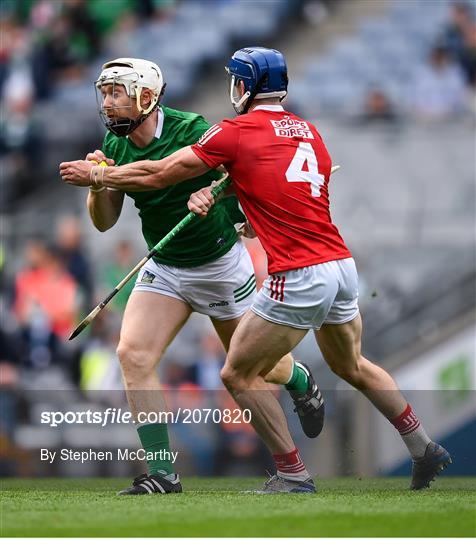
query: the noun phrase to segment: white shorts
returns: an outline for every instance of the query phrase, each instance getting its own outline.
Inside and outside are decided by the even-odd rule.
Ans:
[[[358,276],[353,258],[348,258],[328,262],[285,272],[269,276],[256,297],[250,309],[261,317],[272,322],[302,329],[318,329],[324,324],[342,324],[350,321],[358,315]]]
[[[227,253],[215,261],[200,266],[187,268],[158,264],[151,259],[144,266],[140,271],[135,284],[134,291],[146,291],[158,293],[181,300],[191,306],[193,310],[219,320],[226,320],[240,317],[249,309],[256,294],[256,282],[252,262],[248,252],[240,239]]]

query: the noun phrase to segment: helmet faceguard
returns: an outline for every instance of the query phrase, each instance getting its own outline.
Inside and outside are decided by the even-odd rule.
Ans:
[[[230,78],[230,100],[237,114],[243,114],[247,112],[254,99],[277,98],[281,101],[286,97],[288,81],[286,64],[283,54],[276,50],[259,47],[251,47],[236,51],[225,68]],[[239,81],[243,82],[245,91],[241,98],[238,89]]]
[[[155,63],[141,59],[127,58],[121,58],[104,64],[100,77],[95,83],[96,96],[100,118],[107,129],[116,135],[121,137],[132,133],[158,106],[166,86],[160,69]],[[115,105],[114,100],[116,85],[123,86],[129,98],[129,104]],[[113,106],[105,108],[103,96],[101,90],[104,85],[112,85]],[[152,91],[152,98],[150,103],[146,108],[142,108],[141,99],[143,89],[148,89]],[[131,116],[118,117],[107,115],[115,109],[130,109]],[[132,117],[134,99],[139,114],[137,118]]]

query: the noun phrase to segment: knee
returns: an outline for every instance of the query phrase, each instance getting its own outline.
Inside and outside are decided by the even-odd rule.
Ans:
[[[156,360],[148,351],[141,348],[130,343],[120,342],[117,349],[117,354],[125,380],[129,383],[141,380],[149,375],[155,369]]]
[[[350,384],[356,387],[360,386],[362,379],[362,357],[358,357],[349,362],[343,363],[329,363],[331,370],[338,376],[343,379]]]
[[[221,379],[226,388],[231,392],[238,392],[246,389],[247,385],[246,380],[240,372],[233,367],[227,364],[225,364],[220,373]]]

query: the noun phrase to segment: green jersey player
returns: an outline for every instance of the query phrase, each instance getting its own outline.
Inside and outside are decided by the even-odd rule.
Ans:
[[[208,315],[224,347],[228,349],[232,335],[241,317],[251,304],[256,288],[252,264],[248,253],[235,231],[232,213],[239,213],[236,205],[216,204],[207,218],[192,225],[171,241],[162,252],[141,269],[124,313],[118,351],[129,404],[137,423],[139,437],[144,449],[160,457],[170,455],[167,425],[162,423],[148,423],[143,414],[164,410],[156,367],[167,347],[193,311]],[[160,105],[165,86],[161,71],[155,63],[141,59],[121,58],[105,64],[96,85],[100,114],[108,131],[101,149],[87,155],[87,160],[100,162],[104,160],[110,165],[121,165],[141,160],[159,160],[196,141],[211,127],[200,115],[176,110]],[[99,231],[106,231],[116,223],[120,215],[125,195],[132,197],[141,219],[143,235],[150,249],[188,213],[187,203],[191,194],[221,177],[222,173],[213,170],[193,180],[158,190],[145,188],[141,191],[126,192],[101,188],[90,188],[87,204],[92,222]],[[294,401],[305,433],[311,437],[316,437],[322,428],[324,409],[321,395],[308,369],[288,355],[266,377],[266,381],[286,385]],[[148,473],[136,478],[132,486],[119,493],[124,494],[139,494],[180,492],[182,488],[169,459],[150,459]]]

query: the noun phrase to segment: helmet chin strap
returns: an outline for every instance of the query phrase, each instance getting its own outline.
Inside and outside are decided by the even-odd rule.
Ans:
[[[245,92],[241,98],[237,102],[234,97],[235,82],[236,80],[234,74],[231,79],[230,92],[230,98],[233,106],[237,114],[246,114],[248,111],[253,101],[259,95],[259,90],[265,78],[266,74],[264,74],[259,80],[255,86],[254,90]],[[263,93],[262,95],[268,97],[273,97],[272,95]]]
[[[230,81],[230,99],[234,109],[237,114],[241,114],[244,109],[244,104],[251,94],[249,91],[245,92],[242,97],[238,100],[235,99],[235,92],[236,86],[235,82],[236,80],[233,74]]]
[[[153,94],[153,98],[150,104],[145,110],[142,106],[140,101],[141,99],[142,92],[142,88],[140,88],[139,91],[135,91],[136,103],[137,109],[138,109],[140,113],[148,116],[154,109],[160,98],[157,94]]]
[[[235,102],[232,98],[232,103],[234,108],[238,115],[244,112],[246,107],[245,104],[246,100],[250,97],[251,94],[248,90],[241,98],[238,102]]]
[[[141,114],[138,119],[124,118],[120,118],[109,121],[105,123],[105,127],[114,134],[119,137],[124,137],[130,134],[142,124],[159,105],[158,100],[152,107],[147,109],[148,112]]]

